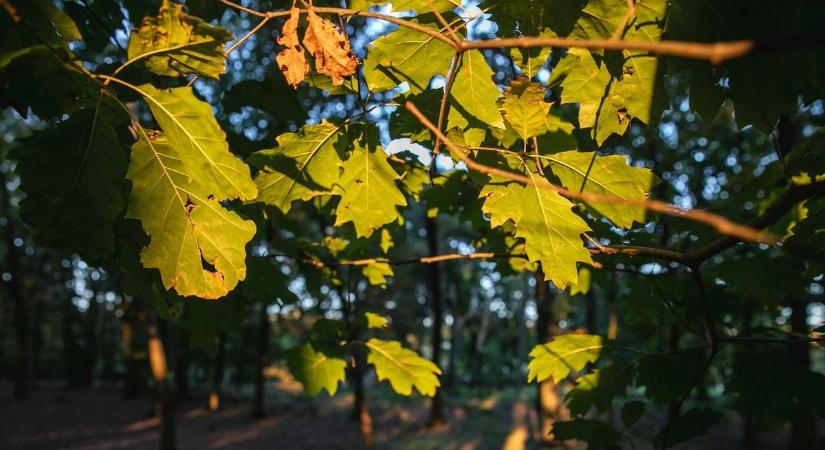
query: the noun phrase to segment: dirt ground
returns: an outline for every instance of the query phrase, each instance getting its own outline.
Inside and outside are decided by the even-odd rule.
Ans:
[[[65,450],[156,449],[159,431],[157,418],[149,416],[150,404],[148,396],[135,400],[124,401],[116,389],[99,388],[68,391],[61,388],[40,386],[26,401],[12,400],[8,389],[0,389],[0,450]],[[357,424],[350,419],[352,397],[342,392],[334,398],[307,398],[297,393],[270,388],[266,417],[260,420],[249,419],[249,402],[226,399],[220,412],[207,412],[202,397],[180,403],[177,415],[177,440],[179,449],[219,449],[223,450],[290,449],[325,450],[362,448]],[[398,399],[380,391],[372,391],[371,405],[378,449],[453,450],[482,450],[493,449],[520,450],[532,448],[530,437],[535,431],[535,419],[529,399],[516,396],[492,396],[460,401],[461,405],[448,407],[449,425],[439,430],[426,429],[427,403],[420,398]],[[682,450],[740,449],[736,423],[728,421],[714,428],[712,435],[678,447]],[[784,449],[782,433],[763,437],[764,449]],[[639,433],[644,434],[657,428],[654,418],[640,425]],[[582,449],[583,445],[571,444],[565,448]],[[634,445],[639,449],[648,447],[640,441]]]

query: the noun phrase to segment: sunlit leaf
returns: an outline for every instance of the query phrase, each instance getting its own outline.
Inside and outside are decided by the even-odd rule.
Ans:
[[[437,388],[441,385],[438,377],[441,373],[440,369],[432,362],[421,357],[413,351],[402,347],[400,343],[395,341],[385,341],[373,338],[366,343],[368,350],[367,362],[375,366],[376,374],[379,381],[388,380],[394,391],[402,395],[411,395],[413,387],[421,394],[427,396],[434,396]]]

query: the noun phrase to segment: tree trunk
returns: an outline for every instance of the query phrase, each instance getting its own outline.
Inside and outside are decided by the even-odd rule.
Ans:
[[[562,412],[562,403],[555,380],[548,378],[538,384],[538,391],[536,409],[539,423],[537,429],[540,433],[538,441],[543,447],[552,446],[554,440],[551,435],[552,428],[555,421],[559,419]],[[552,297],[548,289],[548,285],[544,278],[544,272],[540,268],[535,274],[536,285],[535,290],[535,300],[538,312],[537,331],[538,342],[542,344],[548,342],[556,332],[552,312]]]
[[[816,419],[810,410],[800,410],[795,412],[790,431],[789,450],[813,450],[816,446]],[[792,297],[788,299],[788,304],[792,310],[790,318],[791,332],[803,336],[808,335],[807,318],[807,303],[798,298]],[[789,356],[798,371],[809,371],[811,362],[809,344],[792,344],[787,346]]]
[[[259,318],[257,352],[255,363],[255,383],[253,401],[251,413],[252,417],[256,419],[264,417],[265,413],[265,399],[266,389],[264,371],[268,363],[268,344],[271,326],[267,310],[268,304],[262,304]]]
[[[443,302],[441,284],[441,267],[436,263],[427,264],[428,272],[428,283],[431,302],[432,318],[432,360],[437,366],[441,367],[441,361],[443,318]],[[443,411],[443,389],[438,389],[432,399],[428,427],[442,427],[445,423]],[[428,248],[430,256],[438,256],[438,234],[437,219],[428,217],[426,221]]]
[[[0,192],[2,192],[2,214],[6,219],[4,238],[6,247],[5,264],[7,272],[12,276],[5,284],[13,305],[14,322],[16,341],[16,361],[14,379],[14,397],[18,399],[26,398],[29,388],[30,365],[29,332],[30,327],[28,306],[25,300],[24,288],[22,282],[22,268],[15,242],[16,238],[15,221],[11,214],[11,195],[8,189],[6,174],[0,169]]]
[[[83,386],[91,386],[93,383],[95,365],[97,361],[98,343],[97,329],[99,320],[99,305],[96,300],[97,293],[96,290],[92,290],[92,296],[86,311],[83,332],[84,350],[81,382]]]
[[[147,324],[148,344],[148,354],[152,375],[155,382],[159,404],[157,411],[160,417],[160,433],[159,450],[175,450],[174,393],[168,379],[166,354],[156,313],[151,313],[151,318]]]
[[[344,297],[339,290],[339,296],[344,299],[342,303],[342,312],[348,333],[352,363],[347,371],[353,389],[354,399],[354,418],[359,424],[359,430],[363,440],[365,450],[374,450],[374,436],[371,416],[368,408],[364,386],[364,369],[366,362],[366,357],[363,345],[353,345],[360,340],[360,330],[353,318],[358,316],[357,306],[354,306],[349,297]]]
[[[189,370],[190,354],[189,335],[187,330],[180,330],[177,348],[177,354],[175,370],[175,381],[177,400],[189,399]]]
[[[222,332],[219,337],[217,352],[213,360],[212,369],[211,391],[209,397],[207,407],[208,411],[219,411],[221,404],[221,389],[224,377],[225,359],[226,334]]]
[[[122,320],[120,324],[121,330],[121,340],[123,360],[125,371],[123,385],[122,397],[127,400],[137,398],[140,394],[141,386],[141,382],[139,362],[134,354],[137,326],[136,328],[137,317],[134,304],[137,300],[133,300],[133,304],[125,306]]]

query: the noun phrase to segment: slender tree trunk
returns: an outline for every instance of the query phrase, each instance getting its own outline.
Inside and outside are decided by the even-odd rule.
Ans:
[[[553,440],[551,433],[554,422],[560,418],[562,403],[555,380],[549,378],[538,384],[538,391],[536,409],[539,422],[537,429],[540,433],[538,441],[543,447],[549,447],[553,445]],[[552,312],[552,297],[548,289],[548,285],[544,278],[544,272],[540,269],[535,274],[536,285],[535,290],[535,300],[538,312],[537,332],[538,342],[543,344],[549,341],[556,332]]]
[[[757,429],[756,424],[751,414],[747,414],[744,418],[743,431],[743,446],[749,449],[756,448],[758,444],[757,439]],[[745,300],[743,311],[743,327],[741,336],[746,337],[750,336],[752,332],[754,310],[753,305],[755,299],[749,298]]]
[[[613,340],[617,339],[618,331],[618,318],[616,300],[616,291],[618,287],[617,285],[616,288],[608,290],[606,298],[608,310],[608,319],[607,340]]]
[[[678,327],[674,325],[670,326],[669,345],[669,351],[674,354],[679,351],[679,347],[680,331]],[[675,401],[669,405],[668,410],[668,422],[672,422],[675,418],[679,416],[681,413],[679,402]]]
[[[136,328],[137,315],[134,309],[134,305],[127,305],[124,310],[123,318],[120,323],[121,331],[121,340],[123,360],[125,371],[123,385],[122,397],[127,400],[137,398],[140,394],[140,373],[139,362],[134,354],[137,326]]]
[[[209,397],[207,407],[209,411],[219,411],[221,404],[221,389],[224,377],[225,359],[226,333],[221,333],[218,340],[218,345],[217,352],[213,360],[212,369],[211,391]]]
[[[188,331],[181,329],[178,334],[179,338],[177,344],[177,354],[175,370],[175,380],[177,399],[182,400],[189,398],[189,372],[190,352],[189,335]]]
[[[351,369],[351,375],[355,400],[355,411],[359,425],[360,432],[363,439],[365,450],[373,450],[374,446],[374,433],[371,415],[368,409],[364,386],[364,378],[363,369],[365,362],[364,350],[361,346],[357,346],[353,351],[355,363]]]
[[[430,294],[432,315],[432,360],[439,368],[441,364],[443,317],[443,303],[441,283],[441,268],[439,264],[427,264],[428,272],[428,281]],[[432,399],[428,427],[442,427],[445,422],[443,411],[443,389],[438,389]],[[426,221],[428,249],[431,256],[438,255],[438,232],[437,219],[428,217]]]
[[[29,336],[30,323],[28,306],[25,300],[24,288],[22,282],[22,268],[15,242],[16,237],[15,220],[11,215],[11,195],[8,189],[6,174],[0,169],[0,192],[2,192],[2,214],[6,219],[4,238],[6,247],[5,264],[7,272],[12,276],[5,284],[13,305],[14,324],[16,340],[16,360],[14,380],[14,397],[18,399],[26,398],[29,389],[30,361]]]
[[[585,318],[585,322],[584,326],[588,333],[597,334],[597,314],[598,310],[597,305],[597,300],[594,289],[590,289],[586,295],[587,301],[586,305]]]
[[[368,408],[364,384],[364,369],[366,362],[366,356],[363,346],[350,344],[351,359],[352,363],[347,371],[353,389],[354,399],[354,419],[358,421],[360,431],[363,441],[365,450],[374,450],[374,435],[371,415]],[[349,343],[360,341],[360,330],[354,319],[358,313],[357,303],[352,302],[339,291],[339,296],[344,299],[342,303],[342,312],[349,337]]]
[[[83,386],[91,386],[93,383],[95,365],[97,361],[98,345],[98,339],[97,330],[99,319],[99,305],[96,300],[97,293],[94,289],[86,312],[85,322],[83,332],[84,347],[83,368],[81,382]]]
[[[816,446],[816,419],[812,412],[807,410],[800,410],[795,412],[791,426],[788,450],[813,450]],[[789,297],[788,304],[792,310],[790,318],[791,332],[804,336],[808,335],[806,302],[796,297]],[[808,344],[787,345],[790,358],[798,371],[809,371],[811,362],[810,351]]]
[[[155,313],[152,313],[147,325],[148,343],[148,354],[152,375],[155,382],[159,404],[158,411],[160,418],[160,435],[159,450],[175,450],[174,395],[171,384],[168,379],[167,362],[166,354],[158,319]]]
[[[46,319],[45,314],[45,293],[41,290],[35,295],[34,318],[33,322],[35,325],[33,329],[32,344],[32,374],[35,380],[40,379],[47,375],[43,372],[42,357],[44,344],[43,327]]]
[[[265,398],[266,390],[264,371],[268,363],[268,344],[271,326],[267,310],[268,304],[262,304],[259,318],[258,331],[257,355],[255,361],[255,384],[252,409],[251,413],[252,417],[257,419],[265,416]]]

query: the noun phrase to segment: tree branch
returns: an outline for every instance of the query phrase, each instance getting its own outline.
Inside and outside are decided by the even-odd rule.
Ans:
[[[703,210],[687,210],[665,202],[654,200],[644,200],[626,199],[621,197],[600,195],[586,192],[575,192],[553,184],[543,178],[535,180],[520,174],[484,165],[473,160],[457,145],[452,142],[434,125],[424,116],[412,102],[407,101],[404,106],[414,116],[463,161],[468,168],[483,174],[495,176],[546,189],[551,190],[566,198],[591,203],[604,203],[628,205],[642,207],[652,211],[701,222],[711,226],[722,234],[733,236],[740,240],[750,241],[771,244],[776,244],[777,238],[771,234],[756,230],[751,227],[735,223],[724,217]]]

